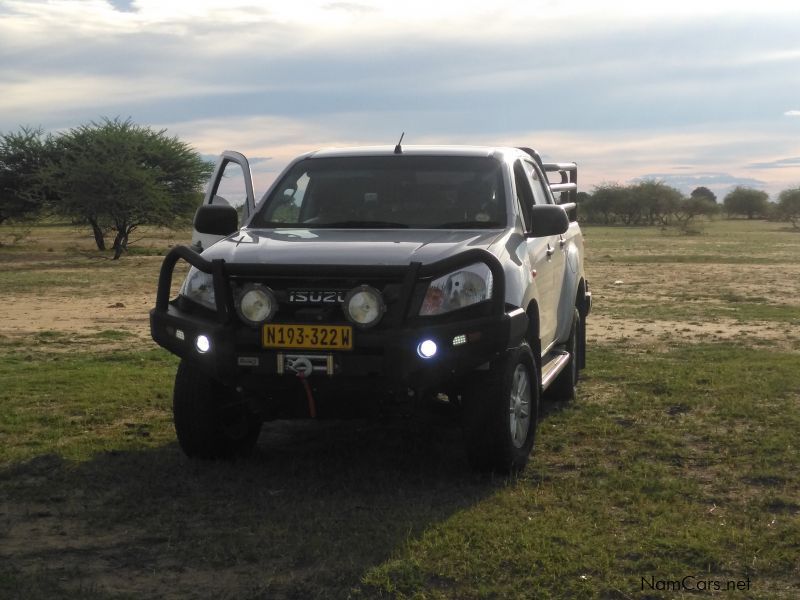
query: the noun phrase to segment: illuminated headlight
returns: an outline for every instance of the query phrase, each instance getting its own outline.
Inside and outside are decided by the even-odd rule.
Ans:
[[[485,263],[477,263],[438,278],[430,283],[419,314],[423,316],[430,316],[442,314],[487,300],[492,297],[493,277],[491,271]]]
[[[216,306],[213,281],[212,275],[201,271],[192,267],[183,283],[179,293],[183,296],[203,306],[212,310],[216,310]]]
[[[346,318],[358,326],[366,328],[376,325],[385,313],[386,309],[381,293],[373,287],[366,285],[362,285],[349,291],[345,297],[343,304],[343,308]]]
[[[271,319],[274,315],[278,307],[278,303],[274,294],[270,288],[258,283],[251,283],[245,285],[240,289],[236,299],[236,308],[239,315],[242,320],[251,325],[258,325]]]

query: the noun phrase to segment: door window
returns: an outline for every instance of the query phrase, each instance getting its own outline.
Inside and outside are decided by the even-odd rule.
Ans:
[[[232,206],[236,209],[239,215],[239,224],[244,223],[249,215],[249,211],[247,199],[247,193],[245,185],[245,176],[241,166],[237,163],[229,160],[224,166],[222,175],[211,199],[211,204]]]
[[[534,198],[529,180],[521,161],[518,160],[514,166],[514,176],[517,200],[521,210],[526,231],[530,231],[532,224],[531,207],[534,203]]]
[[[523,164],[526,174],[530,180],[535,203],[536,204],[551,204],[553,203],[549,195],[543,187],[545,183],[533,163],[529,161],[523,161]]]

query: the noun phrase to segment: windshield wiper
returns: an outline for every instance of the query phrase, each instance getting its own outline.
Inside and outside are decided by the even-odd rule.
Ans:
[[[409,228],[408,224],[394,222],[375,220],[348,220],[346,221],[339,221],[327,223],[311,224],[306,224],[306,227],[319,228]]]
[[[479,229],[500,228],[504,225],[495,221],[454,221],[433,226],[433,228],[440,229]]]

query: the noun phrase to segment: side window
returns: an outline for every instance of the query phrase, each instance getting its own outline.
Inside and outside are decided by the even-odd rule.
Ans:
[[[514,176],[517,200],[520,206],[523,217],[525,228],[528,232],[532,226],[531,207],[534,203],[534,198],[529,180],[522,163],[519,159],[514,166]]]
[[[244,173],[240,165],[235,162],[230,161],[225,164],[223,172],[210,203],[218,205],[221,204],[232,206],[236,209],[239,215],[239,223],[243,224],[249,215]]]
[[[535,202],[535,204],[552,204],[552,201],[543,186],[546,184],[539,175],[539,173],[534,164],[528,161],[524,161],[523,164],[526,174],[530,178]]]

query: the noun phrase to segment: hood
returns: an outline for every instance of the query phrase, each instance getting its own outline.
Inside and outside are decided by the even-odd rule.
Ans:
[[[504,232],[496,230],[437,230],[423,229],[415,230],[314,229],[276,230],[244,229],[218,242],[202,253],[207,260],[221,258],[229,262],[244,263],[346,265],[407,265],[413,262],[428,264],[474,248],[487,249]]]

